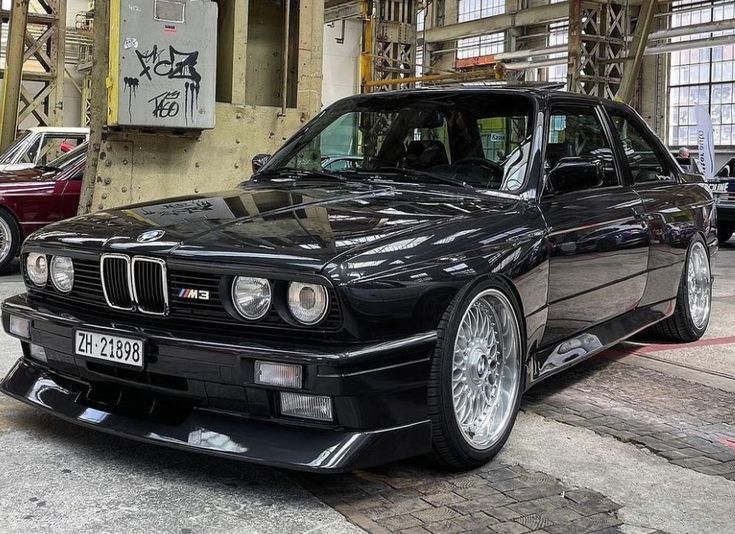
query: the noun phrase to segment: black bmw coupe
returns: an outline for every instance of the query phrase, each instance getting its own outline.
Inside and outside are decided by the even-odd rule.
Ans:
[[[28,237],[21,254],[27,292],[3,302],[3,328],[21,341],[22,355],[0,386],[9,395],[72,422],[130,438],[292,469],[339,472],[432,452],[448,467],[463,469],[486,463],[500,450],[512,430],[523,392],[534,384],[645,329],[682,342],[698,339],[708,326],[711,306],[711,260],[717,249],[717,223],[712,194],[699,176],[685,174],[641,118],[626,105],[541,89],[471,88],[412,91],[351,97],[328,108],[297,133],[273,157],[257,157],[255,176],[232,191],[191,196],[103,211],[52,225]],[[323,161],[346,156],[355,164],[340,170],[322,168]]]

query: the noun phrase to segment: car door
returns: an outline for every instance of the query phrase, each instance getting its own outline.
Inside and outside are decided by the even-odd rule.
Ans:
[[[648,257],[648,232],[641,199],[624,177],[608,120],[602,106],[562,103],[553,106],[549,115],[545,153],[546,180],[539,204],[548,226],[549,275],[547,324],[540,348],[550,348],[594,326],[634,309],[644,293]],[[594,180],[584,181],[573,173],[564,187],[553,180],[565,165],[581,169],[597,169]],[[544,373],[559,364],[541,360],[539,370]]]
[[[82,182],[83,177],[86,166],[86,157],[73,165],[67,172],[66,170],[58,183],[62,186],[59,198],[60,215],[63,220],[77,215]]]
[[[641,305],[652,305],[672,299],[676,296],[689,241],[699,228],[706,228],[711,215],[711,207],[704,201],[703,184],[681,181],[675,162],[665,147],[640,117],[625,106],[610,104],[606,107],[624,159],[624,169],[635,191],[640,195],[649,223],[650,240],[649,257],[649,281]]]

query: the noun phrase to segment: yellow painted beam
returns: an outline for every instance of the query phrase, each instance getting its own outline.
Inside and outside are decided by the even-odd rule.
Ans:
[[[121,0],[111,0],[109,6],[110,11],[109,18],[109,58],[108,62],[109,66],[108,76],[106,80],[106,85],[108,97],[108,102],[107,125],[116,125],[119,123],[118,116],[119,112],[118,105],[118,90],[120,82],[119,78],[120,46]]]

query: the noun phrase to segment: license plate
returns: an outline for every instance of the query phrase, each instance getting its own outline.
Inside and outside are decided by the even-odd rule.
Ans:
[[[75,334],[75,353],[81,356],[134,367],[142,369],[144,365],[144,342],[141,340],[100,333],[77,330]]]

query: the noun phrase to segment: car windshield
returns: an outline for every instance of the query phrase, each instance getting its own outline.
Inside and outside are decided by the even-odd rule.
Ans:
[[[33,132],[29,131],[26,131],[13,142],[0,156],[0,164],[5,165],[17,163],[32,163],[30,157],[29,144],[34,136]]]
[[[470,90],[466,92],[413,92],[377,95],[347,99],[329,108],[287,143],[262,169],[261,175],[267,177],[287,171],[303,171],[302,176],[313,174],[321,178],[406,181],[427,183],[438,182],[465,187],[516,192],[524,185],[531,146],[533,127],[533,101],[525,95]]]

